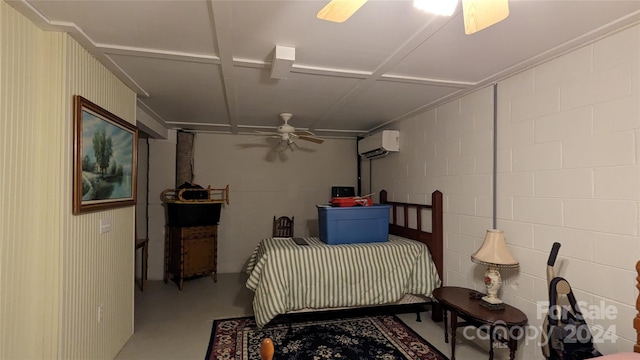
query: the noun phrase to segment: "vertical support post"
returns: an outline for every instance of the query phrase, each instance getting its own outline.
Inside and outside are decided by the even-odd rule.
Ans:
[[[434,191],[432,194],[432,203],[431,207],[432,219],[432,226],[430,247],[433,261],[436,267],[440,279],[443,280],[444,262],[443,218],[443,194],[439,191]],[[441,322],[443,319],[444,310],[441,303],[436,302],[432,302],[431,317],[433,322]]]
[[[493,86],[493,175],[492,173],[493,179],[492,187],[493,197],[493,210],[492,225],[493,229],[497,229],[497,136],[498,132],[497,127],[497,97],[498,99],[497,92],[498,86],[496,82]]]
[[[361,163],[361,159],[358,152],[358,145],[359,141],[364,137],[358,136],[356,140],[356,151],[357,171],[357,196],[362,196],[362,174]]]
[[[176,182],[175,188],[185,183],[192,183],[194,179],[194,170],[193,166],[194,154],[194,148],[195,134],[193,133],[182,131],[178,131],[177,135],[176,152]]]
[[[433,247],[431,251],[437,271],[441,279],[443,279],[443,239],[443,194],[439,191],[434,191],[432,195],[432,241]]]

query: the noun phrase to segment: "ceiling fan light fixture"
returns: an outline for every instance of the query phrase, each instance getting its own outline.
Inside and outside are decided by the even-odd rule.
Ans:
[[[276,45],[273,60],[271,66],[271,78],[276,79],[286,79],[292,67],[295,60],[295,48],[291,47]]]
[[[322,144],[325,140],[315,136],[313,133],[308,130],[298,130],[287,122],[294,116],[290,113],[281,113],[280,116],[283,122],[281,125],[276,128],[276,132],[255,131],[258,133],[272,138],[276,138],[280,140],[278,145],[280,148],[284,144],[293,150],[293,147],[297,147],[296,141],[297,139],[313,142],[317,144]]]
[[[508,0],[462,0],[464,18],[465,34],[470,35],[497,23],[508,17],[509,11]]]
[[[424,11],[438,15],[445,16],[451,16],[455,11],[457,6],[458,0],[414,0],[413,5],[417,8]]]
[[[332,0],[324,7],[317,13],[317,18],[322,20],[333,21],[331,22],[341,23],[345,21],[355,13],[368,0]]]

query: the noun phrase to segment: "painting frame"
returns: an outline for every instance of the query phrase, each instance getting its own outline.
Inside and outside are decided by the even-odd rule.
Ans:
[[[121,207],[132,206],[136,204],[138,130],[136,126],[122,119],[80,95],[73,96],[74,110],[73,169],[73,214],[78,215],[84,213]]]

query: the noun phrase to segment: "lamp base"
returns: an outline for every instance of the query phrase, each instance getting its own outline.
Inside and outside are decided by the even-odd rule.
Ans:
[[[503,310],[505,309],[505,305],[503,302],[499,303],[490,303],[483,300],[480,300],[480,305],[490,310]]]
[[[489,266],[486,271],[484,281],[487,288],[487,292],[486,296],[482,297],[480,303],[485,307],[492,310],[499,310],[504,309],[504,304],[502,300],[498,297],[498,292],[501,285],[502,281],[500,274],[498,270],[495,266]]]

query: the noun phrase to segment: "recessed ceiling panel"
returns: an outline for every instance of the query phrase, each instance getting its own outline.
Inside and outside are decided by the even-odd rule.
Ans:
[[[277,126],[282,124],[278,114],[285,112],[293,113],[292,124],[297,127],[307,127],[334,105],[341,98],[361,80],[350,78],[290,73],[285,80],[270,79],[270,70],[261,69],[235,67],[234,76],[237,99],[237,116],[239,123],[249,125],[256,125]]]
[[[206,0],[176,0],[166,1],[132,0],[119,1],[107,0],[75,1],[58,0],[52,1],[32,1],[28,2],[51,21],[73,22],[96,43],[103,44],[205,54],[215,54],[215,40]]]
[[[149,98],[140,98],[142,102],[158,114],[164,121],[171,122],[220,123],[227,124],[229,121],[219,67],[218,65],[147,58],[113,55],[112,57],[126,73],[135,74],[135,81],[149,93]]]
[[[362,129],[369,130],[383,123],[409,113],[419,108],[460,90],[456,88],[414,84],[410,83],[397,83],[385,81],[378,81],[346,105],[334,112],[315,127],[333,129]]]

